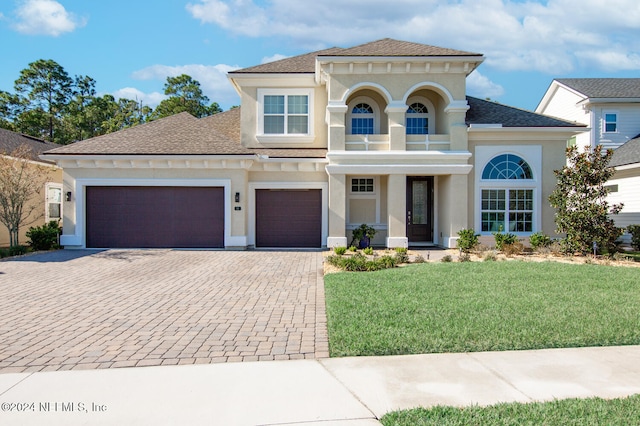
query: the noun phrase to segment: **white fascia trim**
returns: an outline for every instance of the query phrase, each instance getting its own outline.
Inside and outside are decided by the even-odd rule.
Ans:
[[[332,151],[327,153],[327,159],[332,161],[349,160],[361,160],[369,158],[375,161],[387,160],[388,161],[397,161],[402,160],[419,161],[448,160],[457,161],[469,159],[473,155],[467,151],[409,151],[399,150],[397,151],[368,151],[364,153],[361,151]]]
[[[587,98],[577,104],[580,105],[603,104],[607,104],[630,103],[640,103],[640,98],[631,97],[629,98]]]
[[[259,163],[320,163],[324,164],[329,162],[329,160],[325,158],[288,158],[276,157],[272,158],[265,154],[259,154],[257,161]]]
[[[634,164],[629,164],[617,166],[616,166],[613,168],[617,171],[631,170],[632,169],[640,168],[640,163],[632,163]]]
[[[482,133],[499,132],[504,133],[513,132],[540,133],[560,133],[577,134],[589,130],[585,127],[505,127],[495,124],[488,125],[476,124],[468,127],[468,133]]]
[[[247,228],[247,246],[255,246],[256,236],[256,190],[261,189],[321,189],[321,215],[322,219],[321,230],[321,242],[327,241],[328,235],[328,182],[293,182],[281,181],[279,182],[249,182],[248,187],[248,208],[247,215],[248,219]]]
[[[64,160],[94,160],[101,161],[105,160],[126,161],[180,160],[243,160],[255,160],[255,154],[227,155],[206,154],[202,155],[157,154],[151,155],[119,154],[68,154],[70,155],[50,153],[41,155],[46,159],[51,161]]]
[[[62,235],[60,244],[65,245],[79,246],[81,248],[86,248],[86,211],[85,190],[87,186],[173,186],[196,187],[223,187],[225,204],[224,211],[225,230],[224,231],[224,246],[232,246],[231,241],[231,179],[138,179],[132,178],[120,179],[98,178],[84,178],[80,179],[76,179],[72,186],[73,196],[75,200],[75,234],[71,235]]]
[[[316,60],[318,64],[337,63],[382,63],[427,62],[460,62],[481,63],[485,59],[483,55],[473,56],[319,56]]]
[[[398,164],[370,165],[328,164],[325,169],[329,175],[336,174],[370,174],[393,175],[468,175],[474,166],[465,164],[455,165],[416,165]]]

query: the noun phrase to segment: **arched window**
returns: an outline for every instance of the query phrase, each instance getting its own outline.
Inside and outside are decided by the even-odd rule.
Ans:
[[[370,135],[375,133],[374,120],[374,110],[368,103],[358,103],[351,109],[351,134],[359,134]]]
[[[482,179],[506,179],[510,180],[515,179],[533,179],[533,175],[529,164],[519,156],[512,154],[502,154],[493,158],[485,167],[482,174]]]
[[[428,116],[429,112],[426,106],[421,103],[417,102],[411,104],[408,109],[406,115],[406,134],[410,135],[415,134],[429,134],[429,121]]]
[[[481,224],[483,232],[533,232],[534,194],[534,190],[514,184],[506,184],[507,181],[520,180],[533,180],[532,169],[525,160],[515,154],[501,154],[492,158],[483,169],[482,176],[482,181],[497,181],[489,188],[481,188]],[[506,181],[503,186],[500,181]]]

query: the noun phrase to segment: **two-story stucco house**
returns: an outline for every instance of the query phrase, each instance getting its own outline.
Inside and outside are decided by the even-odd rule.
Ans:
[[[63,244],[67,247],[320,247],[347,246],[351,240],[351,230],[365,222],[378,230],[373,245],[402,247],[432,244],[455,248],[458,230],[470,227],[487,236],[501,228],[525,237],[534,232],[554,233],[554,213],[546,200],[556,185],[553,171],[564,166],[566,141],[585,129],[582,125],[466,96],[466,78],[485,58],[480,54],[388,39],[349,48],[331,48],[231,72],[228,77],[241,98],[241,107],[200,120],[184,113],[122,131],[69,145],[45,154],[65,168],[65,191],[73,194],[65,209]]]
[[[574,141],[580,149],[591,148],[600,145],[607,149],[615,149],[610,164],[616,172],[613,178],[608,183],[610,194],[607,200],[611,203],[624,203],[624,209],[614,218],[617,226],[624,227],[633,224],[640,224],[640,138],[640,78],[566,78],[553,81],[536,109],[536,112],[587,125],[591,131],[576,135]]]

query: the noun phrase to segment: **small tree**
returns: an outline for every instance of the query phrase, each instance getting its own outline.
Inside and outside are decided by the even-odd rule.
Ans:
[[[18,246],[20,228],[30,225],[43,216],[44,212],[43,204],[44,200],[39,197],[45,185],[49,171],[47,168],[32,161],[35,156],[30,148],[24,144],[9,153],[0,153],[0,222],[6,226],[9,232],[11,247]]]
[[[603,154],[601,146],[597,146],[593,151],[581,152],[574,146],[567,149],[568,165],[559,170],[554,171],[558,181],[556,188],[548,199],[553,207],[557,209],[556,216],[557,232],[567,234],[561,243],[562,250],[566,253],[578,253],[586,254],[592,251],[594,242],[600,248],[606,249],[610,252],[615,251],[615,241],[622,233],[622,229],[616,227],[609,215],[614,215],[619,213],[624,205],[620,204],[610,206],[606,200],[608,192],[604,184],[614,175],[614,169],[608,166],[613,151],[609,150]]]

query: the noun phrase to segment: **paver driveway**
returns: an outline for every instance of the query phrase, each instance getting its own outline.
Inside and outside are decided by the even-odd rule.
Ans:
[[[0,373],[97,368],[310,358],[328,356],[328,347],[322,278],[322,252],[278,251],[85,250],[51,252],[0,262]]]

